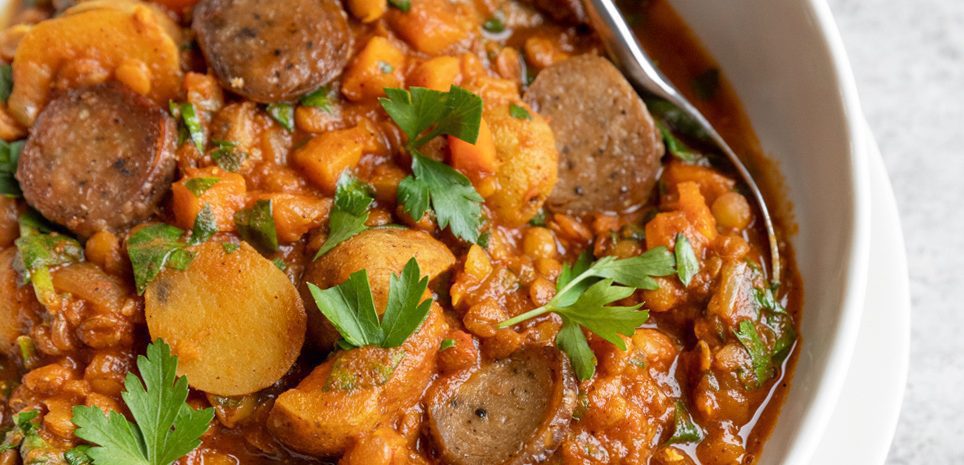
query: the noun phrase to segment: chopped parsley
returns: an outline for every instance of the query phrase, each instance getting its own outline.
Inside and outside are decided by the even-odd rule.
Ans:
[[[405,13],[409,12],[411,8],[411,0],[388,0],[388,4],[393,7]]]
[[[674,432],[667,442],[669,444],[680,444],[697,442],[701,440],[703,436],[702,431],[694,420],[685,403],[681,400],[677,400],[674,413]]]
[[[195,197],[199,197],[208,190],[220,181],[220,179],[216,177],[194,177],[196,178],[191,178],[185,181],[185,186]]]
[[[326,290],[322,290],[312,283],[307,284],[312,296],[321,312],[335,327],[344,339],[340,345],[347,348],[370,346],[389,348],[401,346],[408,337],[417,330],[428,315],[433,299],[421,300],[428,284],[428,277],[422,277],[418,264],[413,256],[407,263],[400,276],[393,274],[391,278],[387,306],[380,321],[374,305],[367,271],[363,269],[350,275],[344,283]]]
[[[404,178],[398,188],[398,200],[408,214],[417,220],[431,207],[441,228],[449,228],[456,237],[473,243],[477,242],[482,221],[481,206],[483,199],[465,176],[447,165],[424,156],[417,150],[437,136],[448,135],[473,144],[477,141],[482,115],[482,98],[457,86],[452,86],[447,93],[416,87],[407,90],[392,88],[385,88],[387,97],[379,99],[380,104],[408,138],[407,147],[413,158],[412,167],[414,175]]]
[[[657,126],[664,141],[667,151],[676,158],[686,163],[697,163],[704,158],[702,154],[692,148],[676,136],[668,126],[661,122],[657,122]]]
[[[446,339],[445,339],[440,343],[439,352],[442,352],[452,348],[456,346],[456,342],[454,339],[448,338]]]
[[[333,102],[337,97],[331,86],[325,85],[306,95],[301,98],[299,104],[302,106],[316,108],[330,113],[332,110]]]
[[[294,106],[287,103],[272,103],[267,106],[266,110],[271,117],[284,128],[289,131],[294,131]]]
[[[144,382],[131,373],[127,374],[123,399],[134,420],[130,422],[120,413],[113,411],[106,414],[97,406],[74,406],[72,422],[77,426],[74,435],[95,445],[84,452],[97,465],[121,464],[144,465],[169,465],[201,445],[200,437],[207,429],[214,416],[213,409],[195,410],[186,402],[189,390],[187,378],[176,376],[177,358],[171,354],[170,347],[161,339],[147,346],[147,356],[138,356],[137,365]]]
[[[128,238],[127,245],[128,255],[132,265],[136,288],[138,295],[142,295],[148,286],[164,268],[169,268],[184,271],[194,258],[193,252],[187,250],[188,244],[182,240],[185,231],[171,225],[159,223],[146,226],[138,230]]]
[[[29,210],[19,216],[20,236],[15,242],[17,250],[16,260],[14,266],[18,271],[23,282],[28,282],[32,284],[36,296],[43,305],[49,307],[55,303],[57,295],[53,285],[52,275],[50,269],[60,266],[79,262],[84,260],[84,249],[77,240],[54,231],[52,226],[48,225],[36,212]]]
[[[659,287],[653,277],[670,275],[676,272],[674,256],[664,247],[656,247],[639,256],[625,259],[605,257],[591,264],[589,254],[584,252],[574,264],[564,266],[557,281],[557,294],[545,305],[500,323],[499,328],[505,328],[550,312],[555,313],[563,319],[563,326],[557,336],[556,342],[572,361],[578,377],[582,380],[590,379],[595,372],[596,358],[586,340],[583,328],[610,342],[622,350],[626,350],[626,345],[619,335],[631,336],[648,318],[648,311],[640,310],[641,304],[630,306],[616,306],[610,305],[630,296],[638,289],[654,290]]]
[[[756,388],[760,387],[773,376],[773,367],[771,361],[770,352],[765,345],[752,321],[748,320],[742,320],[739,325],[737,330],[733,333],[747,351],[750,357],[750,361],[754,377],[754,384]]]
[[[64,453],[64,459],[68,465],[93,465],[94,463],[92,458],[88,455],[88,451],[92,448],[88,445],[80,445],[71,449]]]
[[[680,281],[685,286],[689,286],[692,279],[699,271],[700,264],[690,243],[684,234],[678,234],[676,238],[675,249],[675,256],[677,267],[677,275]]]
[[[0,141],[0,196],[15,198],[22,197],[22,192],[15,177],[19,158],[25,142],[23,141],[10,142]]]
[[[218,231],[217,221],[209,204],[205,203],[200,210],[195,219],[189,244],[194,245],[202,243],[208,240]]]
[[[384,74],[388,74],[393,72],[395,68],[390,63],[383,61],[378,61],[377,64],[380,72]]]
[[[214,141],[216,149],[209,153],[213,161],[222,169],[229,172],[235,172],[239,171],[247,157],[247,154],[239,149],[236,143],[229,141]]]
[[[235,214],[234,218],[238,233],[242,239],[254,245],[264,252],[276,252],[279,247],[276,226],[273,215],[273,207],[270,199],[260,199],[252,206]]]
[[[0,63],[0,102],[6,103],[12,91],[13,86],[12,65],[8,63]]]
[[[233,243],[229,242],[224,242],[226,243],[222,243],[222,247],[225,253],[228,254],[234,253],[236,251],[240,248],[240,244]]]
[[[532,120],[532,115],[525,108],[514,103],[510,103],[509,110],[510,116],[517,119],[524,120]]]
[[[340,243],[367,229],[365,224],[369,216],[369,209],[374,200],[371,191],[371,187],[353,177],[346,171],[340,177],[337,184],[333,208],[329,217],[329,235],[313,259],[317,259],[327,253]]]
[[[505,31],[505,25],[502,19],[498,16],[493,16],[485,21],[482,26],[485,31],[492,33],[500,33]]]
[[[196,110],[193,104],[189,102],[183,102],[179,103],[171,101],[169,105],[170,112],[174,118],[180,120],[180,143],[187,139],[191,140],[199,152],[204,153],[206,141],[206,137]]]

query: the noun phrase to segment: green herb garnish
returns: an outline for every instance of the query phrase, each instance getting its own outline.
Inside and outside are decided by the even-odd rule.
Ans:
[[[239,244],[228,242],[224,242],[226,243],[222,243],[222,247],[225,253],[228,254],[234,253],[236,251],[240,248]]]
[[[329,234],[325,242],[314,256],[315,260],[327,253],[340,243],[367,229],[365,224],[369,216],[369,209],[374,200],[372,196],[370,186],[356,179],[346,171],[338,179],[334,201],[334,205],[329,217]]]
[[[773,368],[771,364],[771,360],[770,353],[760,336],[753,322],[749,320],[742,320],[734,334],[747,351],[750,357],[750,361],[754,376],[755,387],[759,387],[772,377]]]
[[[532,115],[525,108],[515,104],[516,103],[510,103],[509,110],[510,116],[522,120],[532,120]]]
[[[308,283],[309,290],[321,312],[335,327],[342,336],[348,347],[376,346],[386,348],[398,347],[420,326],[427,316],[433,299],[421,300],[428,284],[428,278],[422,278],[418,264],[414,257],[407,262],[400,276],[393,274],[391,278],[387,306],[380,321],[375,309],[367,272],[363,269],[350,275],[344,283],[326,290],[322,290],[312,283]]]
[[[483,199],[465,176],[447,165],[424,156],[417,150],[434,138],[443,135],[449,135],[473,144],[477,141],[481,121],[482,101],[480,97],[457,86],[452,86],[447,93],[416,87],[409,90],[390,88],[385,89],[387,98],[378,99],[383,108],[408,137],[407,147],[413,158],[412,167],[414,175],[403,179],[398,188],[398,199],[408,214],[417,221],[432,207],[441,229],[449,227],[455,236],[473,243],[478,240],[481,223],[481,206]]]
[[[299,103],[302,106],[316,108],[329,113],[332,111],[333,101],[336,97],[336,93],[332,91],[332,86],[325,85],[310,93],[302,97]]]
[[[254,245],[261,250],[267,252],[276,252],[279,246],[276,227],[273,215],[273,208],[271,200],[263,199],[255,202],[253,206],[247,209],[237,212],[234,217],[238,233],[244,240]]]
[[[185,186],[195,197],[199,197],[208,190],[220,181],[220,179],[216,177],[194,177],[196,178],[191,178],[185,181]]]
[[[677,267],[677,275],[681,282],[688,287],[692,279],[699,271],[700,264],[691,245],[686,236],[680,233],[676,236],[675,251],[675,256]]]
[[[673,433],[667,442],[669,444],[681,444],[697,442],[701,440],[703,435],[699,426],[697,425],[685,404],[682,400],[677,400],[674,413],[674,420],[675,428]]]
[[[456,342],[454,339],[448,338],[446,339],[445,339],[440,343],[439,352],[442,352],[452,348],[456,346]]]
[[[181,123],[181,142],[188,137],[191,140],[199,152],[204,153],[206,141],[206,137],[196,110],[193,104],[189,102],[183,102],[179,103],[171,101],[169,105],[170,112],[175,119],[179,119]]]
[[[586,329],[615,345],[622,350],[626,350],[625,342],[618,335],[631,336],[648,318],[648,312],[640,310],[641,304],[630,306],[612,306],[611,304],[630,296],[638,289],[654,290],[659,287],[653,277],[670,275],[676,272],[674,256],[664,247],[656,247],[639,256],[625,259],[605,257],[591,264],[589,256],[586,252],[573,264],[564,266],[557,281],[557,295],[545,305],[500,323],[499,328],[505,328],[550,312],[558,314],[563,319],[563,326],[555,340],[562,350],[568,354],[580,379],[585,380],[591,378],[595,372],[596,359],[588,344],[582,329]]]
[[[210,155],[213,161],[222,169],[229,172],[235,172],[239,171],[247,157],[247,154],[239,149],[236,143],[228,141],[213,141],[217,148],[210,153]]]
[[[276,258],[272,260],[272,262],[276,267],[282,271],[286,271],[287,267],[287,264],[280,258]]]
[[[0,63],[0,102],[6,103],[12,91],[13,86],[12,65],[7,63]]]
[[[143,383],[134,375],[128,372],[125,382],[125,392],[121,395],[135,422],[130,422],[120,413],[113,411],[105,415],[100,408],[92,406],[74,406],[72,422],[77,426],[74,435],[96,445],[85,452],[96,465],[168,465],[195,449],[201,444],[200,437],[207,429],[214,416],[213,409],[194,410],[186,401],[188,394],[188,382],[186,377],[176,377],[177,357],[171,355],[170,348],[164,341],[159,340],[147,346],[147,357],[139,356],[137,362],[138,370],[143,378]]]
[[[686,163],[696,163],[700,161],[704,158],[700,152],[696,151],[680,139],[675,136],[672,131],[666,125],[661,122],[657,122],[657,126],[661,134],[668,152],[676,158]]]
[[[22,196],[22,192],[15,177],[19,158],[23,148],[25,141],[8,142],[0,141],[0,196],[14,198],[18,198]]]
[[[128,255],[132,265],[136,288],[138,295],[142,295],[148,286],[164,268],[169,268],[180,270],[185,270],[195,256],[187,248],[187,244],[182,239],[184,231],[177,227],[161,223],[149,225],[138,230],[128,238],[127,245]]]
[[[211,238],[218,230],[217,221],[209,204],[205,203],[200,210],[195,219],[190,240],[188,245],[196,245],[204,242]]]
[[[287,103],[272,103],[267,106],[266,110],[271,117],[284,128],[289,131],[294,131],[294,106]]]
[[[388,4],[393,7],[405,13],[409,12],[411,8],[411,0],[388,0]]]
[[[482,26],[485,31],[492,33],[500,33],[505,31],[505,25],[502,19],[497,16],[493,16],[485,21]]]
[[[14,265],[20,275],[23,282],[30,282],[38,299],[43,305],[48,307],[56,303],[57,294],[54,288],[50,269],[56,267],[79,262],[84,260],[84,250],[80,243],[74,239],[56,232],[35,212],[31,210],[21,214],[18,220],[20,227],[20,237],[14,242],[18,252]]]
[[[377,63],[380,72],[384,74],[388,74],[393,72],[394,70],[394,66],[387,62],[379,60]]]
[[[71,449],[64,453],[64,459],[68,465],[93,465],[94,463],[92,458],[88,455],[88,451],[92,448],[88,445],[80,445]]]

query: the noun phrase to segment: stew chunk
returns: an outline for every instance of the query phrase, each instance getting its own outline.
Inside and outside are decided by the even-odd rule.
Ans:
[[[576,214],[597,211],[627,212],[646,203],[654,186],[664,149],[660,135],[644,103],[620,72],[606,59],[591,55],[582,55],[543,69],[527,92],[525,99],[550,121],[559,151],[559,180],[547,202],[550,208]]]
[[[550,457],[566,434],[576,401],[576,382],[567,358],[553,347],[524,348],[505,359],[487,364],[478,369],[457,373],[435,385],[428,400],[428,418],[432,437],[445,463],[452,465],[521,465],[541,462]]]
[[[152,214],[157,203],[170,187],[175,169],[176,128],[173,119],[162,109],[149,100],[117,84],[108,84],[89,88],[73,90],[50,103],[40,116],[22,153],[16,175],[28,203],[49,219],[65,226],[84,237],[101,230],[122,229],[143,221]]]
[[[210,241],[194,249],[195,257],[185,271],[165,270],[148,287],[145,294],[145,315],[152,339],[162,338],[171,345],[173,354],[179,357],[178,374],[187,375],[192,387],[210,393],[225,396],[245,395],[265,388],[277,381],[291,368],[303,345],[306,323],[306,316],[298,293],[285,274],[246,243],[230,253],[221,243]]]
[[[345,14],[338,0],[204,0],[196,7],[192,26],[202,51],[224,87],[257,102],[268,103],[293,100],[327,83],[339,75],[347,63],[352,47],[352,37]]]

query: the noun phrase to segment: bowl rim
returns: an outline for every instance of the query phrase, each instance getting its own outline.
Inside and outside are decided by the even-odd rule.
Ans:
[[[852,229],[848,239],[849,254],[846,261],[847,267],[841,287],[843,291],[840,309],[841,313],[824,366],[816,370],[820,376],[815,385],[812,403],[801,418],[799,433],[794,437],[785,454],[785,463],[805,465],[810,462],[825,432],[839,400],[855,349],[862,317],[868,276],[870,240],[870,183],[868,151],[870,147],[855,80],[843,42],[829,6],[825,0],[806,0],[806,5],[814,21],[815,29],[822,41],[819,45],[825,47],[831,60],[832,72],[837,82],[839,97],[843,107],[845,127],[850,143],[849,158],[853,198],[849,199],[854,213]],[[808,318],[805,303],[802,319]],[[806,344],[806,333],[801,340]]]

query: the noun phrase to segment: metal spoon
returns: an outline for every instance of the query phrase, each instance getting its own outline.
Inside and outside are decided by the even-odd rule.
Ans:
[[[767,205],[760,189],[741,160],[705,117],[684,97],[656,67],[654,63],[640,45],[612,0],[583,0],[587,15],[593,27],[602,40],[610,57],[638,89],[669,101],[695,120],[728,158],[752,194],[758,206],[767,231],[771,256],[771,282],[780,283],[781,263],[777,237]]]

